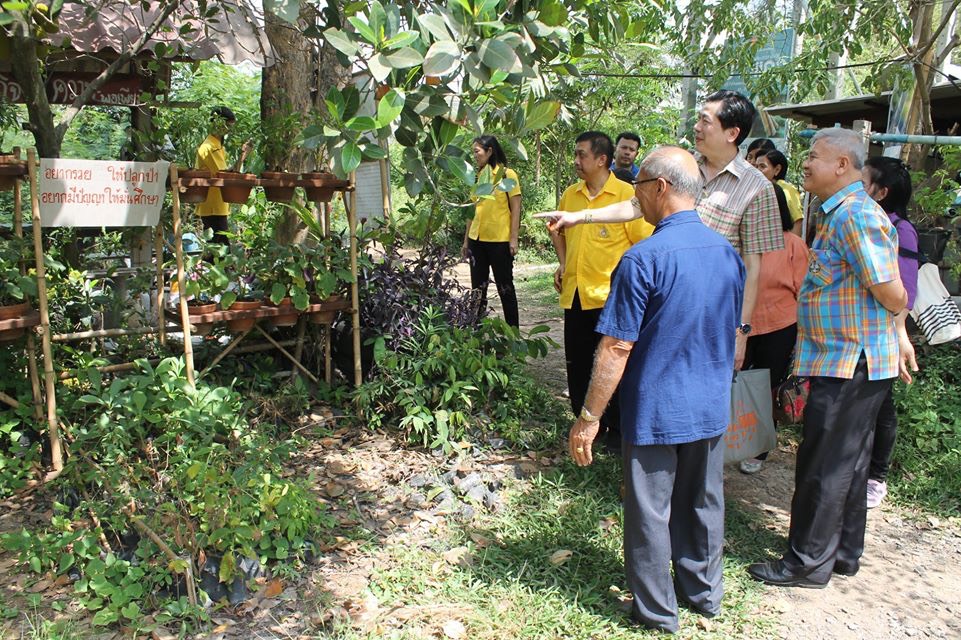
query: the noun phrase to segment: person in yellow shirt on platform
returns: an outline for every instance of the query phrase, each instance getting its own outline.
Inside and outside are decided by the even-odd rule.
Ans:
[[[623,255],[630,247],[652,234],[654,227],[642,218],[624,223],[581,225],[567,228],[551,236],[559,261],[555,276],[555,288],[560,294],[560,304],[564,311],[564,342],[569,394],[573,413],[578,416],[582,415],[584,399],[590,380],[595,350],[601,336],[594,331],[610,290],[611,275]],[[575,138],[574,167],[580,181],[567,188],[560,200],[558,210],[571,212],[589,210],[632,199],[634,195],[634,186],[615,177],[609,169],[614,153],[614,146],[609,136],[599,131],[587,131]],[[601,419],[601,429],[606,435],[608,446],[615,448],[620,446],[619,410],[616,391]],[[595,416],[585,416],[586,421],[596,421]]]
[[[212,109],[207,137],[196,150],[195,169],[210,171],[212,178],[219,171],[224,171],[228,169],[226,154],[224,148],[224,139],[237,120],[232,110],[224,106],[219,106]],[[220,187],[209,187],[207,200],[197,205],[196,212],[200,217],[205,231],[210,228],[213,232],[212,241],[223,245],[230,244],[226,233],[228,229],[227,220],[230,206],[222,200]],[[230,170],[239,171],[251,148],[251,144],[249,140],[243,144],[239,159]]]
[[[466,231],[461,253],[470,266],[472,288],[480,292],[480,308],[485,311],[487,306],[487,291],[492,270],[503,309],[505,321],[514,328],[519,326],[518,305],[513,280],[513,261],[518,249],[521,199],[520,181],[516,172],[507,167],[505,153],[496,138],[490,135],[476,137],[472,147],[477,169],[477,185],[493,184],[493,191],[488,195],[476,198],[474,216]]]

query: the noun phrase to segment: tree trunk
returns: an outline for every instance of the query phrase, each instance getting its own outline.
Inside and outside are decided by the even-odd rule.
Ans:
[[[318,153],[298,147],[295,140],[310,121],[314,110],[323,104],[323,99],[330,87],[339,85],[349,78],[349,73],[337,61],[334,51],[328,46],[318,47],[317,42],[304,36],[303,31],[317,22],[317,11],[311,3],[302,2],[297,26],[291,24],[265,10],[265,31],[278,62],[262,71],[261,115],[264,131],[264,161],[268,169],[284,169],[291,172],[313,171],[324,164],[318,161]],[[303,229],[296,211],[289,210],[276,228],[275,235],[278,240],[298,242],[303,240]]]
[[[10,58],[12,75],[23,91],[28,113],[29,123],[26,127],[34,136],[39,157],[52,158],[59,157],[62,140],[57,134],[50,103],[48,99],[35,39],[18,36],[12,36],[13,45],[12,50],[18,52]]]

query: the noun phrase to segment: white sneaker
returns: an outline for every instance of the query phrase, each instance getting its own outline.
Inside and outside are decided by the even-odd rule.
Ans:
[[[867,483],[866,500],[866,504],[868,509],[874,508],[880,505],[887,493],[887,489],[886,482],[872,479],[868,479]]]
[[[750,475],[757,473],[763,468],[763,461],[756,458],[753,459],[745,460],[740,462],[739,468],[741,472]]]

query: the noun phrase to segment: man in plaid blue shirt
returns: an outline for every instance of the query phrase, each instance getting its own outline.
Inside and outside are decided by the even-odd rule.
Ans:
[[[855,576],[863,550],[866,519],[866,488],[875,418],[893,379],[908,366],[900,357],[894,317],[907,304],[907,294],[900,281],[897,262],[897,234],[883,210],[865,193],[860,174],[866,156],[862,138],[853,131],[838,128],[821,130],[813,139],[810,155],[804,164],[804,188],[824,202],[806,276],[799,295],[796,375],[810,376],[811,392],[804,416],[803,440],[799,448],[787,551],[779,561],[752,564],[747,571],[756,579],[771,585],[824,588],[833,574]]]

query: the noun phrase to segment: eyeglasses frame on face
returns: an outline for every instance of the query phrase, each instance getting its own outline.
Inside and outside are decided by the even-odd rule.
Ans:
[[[638,186],[649,182],[653,182],[659,180],[663,180],[667,184],[673,186],[672,182],[661,177],[657,177],[655,178],[647,178],[640,180],[635,180],[630,183],[634,186]]]

